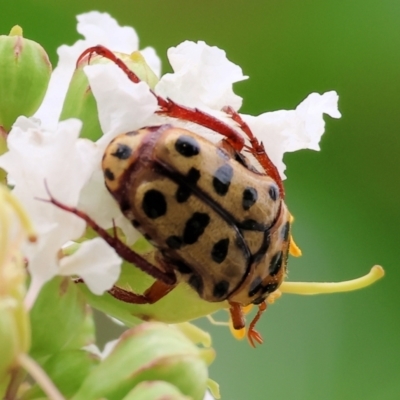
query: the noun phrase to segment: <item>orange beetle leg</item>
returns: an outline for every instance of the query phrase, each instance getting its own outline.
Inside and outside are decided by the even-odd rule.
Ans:
[[[115,286],[107,292],[114,297],[119,300],[127,303],[138,304],[154,304],[169,293],[176,285],[168,285],[161,281],[157,280],[142,294],[137,294],[119,287]]]
[[[266,305],[265,301],[258,305],[259,309],[256,315],[252,321],[249,326],[248,333],[248,339],[252,347],[256,347],[255,346],[254,340],[260,344],[264,343],[263,342],[262,336],[254,329],[256,324],[260,318],[262,313],[267,309],[267,305]]]
[[[245,328],[245,321],[241,305],[239,303],[233,302],[229,302],[230,307],[229,311],[230,311],[232,323],[235,330],[240,330],[244,328]]]

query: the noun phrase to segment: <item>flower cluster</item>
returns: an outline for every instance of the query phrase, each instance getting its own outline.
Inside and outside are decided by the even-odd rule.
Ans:
[[[27,74],[33,76],[37,59],[43,60],[35,84],[25,98],[33,100],[28,107],[17,102],[3,105],[0,112],[2,151],[0,164],[17,204],[22,205],[35,229],[35,243],[26,242],[20,247],[31,278],[25,304],[37,317],[41,305],[52,301],[44,297],[47,290],[54,294],[62,285],[67,292],[77,290],[74,285],[67,290],[62,276],[81,277],[87,286],[81,288],[89,302],[129,325],[135,324],[131,316],[140,316],[172,323],[187,321],[226,307],[226,303],[209,303],[202,300],[186,285],[180,285],[157,305],[117,305],[102,295],[117,283],[141,292],[150,284],[151,278],[131,267],[127,267],[112,248],[86,228],[83,220],[48,203],[49,193],[62,203],[88,213],[93,220],[105,229],[114,228],[125,241],[137,251],[144,251],[147,245],[123,215],[104,185],[101,159],[107,146],[118,134],[168,122],[195,131],[215,143],[222,138],[218,134],[189,122],[157,115],[158,103],[153,93],[191,108],[197,108],[236,128],[236,123],[221,110],[228,105],[238,112],[243,100],[233,92],[233,83],[247,79],[240,67],[228,60],[224,51],[201,42],[186,42],[169,49],[167,56],[174,72],[161,76],[161,62],[153,48],[140,49],[136,32],[131,27],[121,27],[107,14],[92,12],[78,16],[77,30],[85,37],[71,46],[62,45],[58,50],[59,62],[51,75],[42,49],[34,49],[29,53]],[[112,352],[76,391],[76,398],[101,398],[112,392],[118,399],[128,393],[130,388],[141,391],[141,378],[113,392],[107,381],[100,385],[104,371],[112,371],[129,355],[130,368],[124,372],[140,377],[139,364],[132,365],[133,353],[139,362],[146,362],[160,355],[135,351],[148,349],[162,337],[175,353],[164,354],[174,367],[176,354],[186,354],[192,367],[180,362],[173,371],[182,377],[176,385],[181,392],[202,399],[207,378],[204,367],[213,357],[210,352],[202,352],[183,334],[155,324],[135,328],[124,336]],[[259,140],[268,144],[268,155],[284,179],[284,168],[283,153],[306,149],[319,150],[318,144],[324,131],[324,114],[339,119],[338,96],[334,91],[322,94],[312,93],[294,110],[267,112],[257,116],[240,114]],[[109,48],[134,69],[142,81],[134,85],[117,65],[103,60],[75,65],[79,57],[86,48],[99,44]],[[22,70],[23,55],[33,46],[22,41],[22,33],[18,31],[9,37],[19,37],[9,47],[20,55]],[[340,290],[333,286],[324,290],[319,285],[303,289],[284,282],[282,291],[304,293]],[[88,315],[82,311],[79,318],[81,336],[71,342],[81,346],[92,341],[91,335],[84,334]],[[32,351],[59,366],[60,360],[40,351],[45,342],[33,340]],[[100,355],[94,364],[81,354],[73,361],[84,359],[85,373],[99,363]],[[79,294],[70,294],[69,308],[80,307]],[[177,393],[164,382],[156,391]],[[18,361],[29,369],[29,361],[14,356],[12,366]],[[4,88],[17,94],[22,90],[18,87]],[[169,382],[175,380],[162,374],[159,380]],[[25,352],[29,346],[24,344],[17,353]],[[155,342],[142,343],[144,335]],[[183,302],[190,305],[183,309],[178,306]],[[57,309],[57,313],[68,314],[64,309]],[[185,388],[190,380],[192,389]],[[192,382],[195,375],[200,383]]]
[[[129,54],[139,50],[138,36],[132,28],[119,26],[108,14],[93,12],[78,16],[78,30],[85,38],[70,46],[63,45],[58,49],[59,61],[52,75],[46,95],[33,120],[21,116],[14,124],[7,141],[9,151],[0,158],[0,166],[7,171],[14,186],[14,194],[28,211],[37,230],[39,244],[27,249],[28,266],[32,279],[31,291],[34,298],[44,283],[56,275],[80,275],[95,294],[100,294],[112,287],[119,275],[119,262],[114,252],[104,243],[96,239],[82,243],[80,250],[66,260],[58,258],[60,248],[66,243],[77,239],[83,235],[84,223],[76,217],[37,199],[48,199],[45,183],[54,197],[64,203],[87,211],[94,220],[105,228],[110,228],[113,221],[121,228],[131,244],[138,238],[138,234],[122,215],[117,205],[105,188],[100,163],[105,147],[117,134],[166,122],[168,118],[155,115],[158,105],[146,82],[133,84],[117,66],[111,63],[84,66],[84,70],[96,102],[98,117],[103,135],[91,140],[79,138],[82,123],[74,119],[59,121],[67,91],[79,56],[85,49],[93,45],[101,44],[113,51]],[[201,42],[196,43],[187,41],[168,50],[168,58],[174,72],[161,77],[154,87],[155,93],[189,107],[196,107],[222,119],[229,124],[234,124],[221,110],[226,104],[238,111],[243,100],[232,89],[233,83],[246,79],[240,67],[228,60],[224,51]],[[321,95],[314,93],[307,97],[295,110],[267,112],[258,116],[242,115],[259,140],[268,143],[268,154],[283,177],[285,167],[282,159],[285,152],[307,148],[316,150],[324,128],[323,113],[335,118],[341,117],[337,107],[338,96],[334,91]],[[140,51],[146,63],[156,75],[160,76],[160,61],[152,47]],[[216,134],[197,127],[196,131],[215,141],[221,139]],[[191,128],[193,124],[170,119],[173,124]],[[71,109],[71,104],[64,104],[64,108]],[[98,254],[95,260],[92,254]]]

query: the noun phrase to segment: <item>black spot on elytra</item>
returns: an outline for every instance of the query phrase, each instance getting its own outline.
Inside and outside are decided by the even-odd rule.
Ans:
[[[173,235],[166,239],[166,244],[172,249],[179,249],[182,245],[183,243],[181,238],[177,236]]]
[[[186,244],[194,244],[203,233],[210,221],[209,215],[204,213],[195,212],[190,219],[186,222],[183,235],[183,242]]]
[[[127,159],[131,156],[132,152],[132,148],[124,144],[118,143],[117,146],[117,148],[114,153],[111,153],[111,155],[119,159],[123,160]]]
[[[233,169],[229,164],[225,164],[218,168],[214,175],[213,181],[213,185],[215,190],[218,195],[224,196],[228,192],[231,181],[233,174]]]
[[[164,196],[160,191],[153,189],[149,189],[145,194],[143,198],[142,205],[143,210],[148,217],[152,219],[155,219],[162,216],[166,213],[167,209],[167,204]]]
[[[131,209],[131,205],[129,201],[126,199],[122,199],[120,202],[120,208],[122,212],[123,212],[127,211]]]
[[[236,247],[239,248],[246,260],[246,262],[250,261],[250,259],[251,255],[248,247],[242,235],[238,232],[236,235],[235,242]]]
[[[114,173],[108,168],[107,167],[104,171],[104,174],[107,179],[111,181],[113,181],[115,178]]]
[[[194,185],[196,184],[200,177],[200,171],[197,169],[192,167],[188,172],[188,173],[186,176],[187,181],[191,184]]]
[[[222,280],[214,286],[213,295],[215,297],[219,299],[223,298],[228,294],[229,286],[229,282],[224,280]]]
[[[152,239],[152,238],[149,234],[145,233],[144,236],[145,239],[149,241],[153,240]]]
[[[279,271],[281,269],[282,265],[283,258],[282,257],[282,251],[278,251],[272,258],[269,267],[269,274],[272,276],[276,275]]]
[[[133,227],[136,228],[140,227],[140,225],[139,221],[138,221],[134,219],[131,221]]]
[[[178,203],[182,203],[188,200],[188,199],[192,193],[192,189],[185,183],[183,183],[179,185],[175,195],[176,199]],[[186,179],[185,179],[188,183],[195,186],[200,177],[200,171],[195,168],[191,168],[186,176]]]
[[[262,280],[260,276],[257,276],[252,282],[249,289],[248,295],[249,297],[253,297],[261,288],[261,286]]]
[[[259,231],[265,231],[266,229],[265,225],[258,222],[252,219],[248,219],[238,224],[238,226],[239,228],[244,230]]]
[[[277,200],[279,196],[279,192],[277,187],[274,185],[272,185],[269,189],[269,194],[272,200],[275,201]]]
[[[197,140],[190,136],[186,135],[181,135],[177,140],[175,144],[175,148],[179,153],[185,157],[191,157],[199,154],[200,150],[200,147],[197,141]]]
[[[270,233],[269,231],[265,231],[264,234],[263,241],[259,249],[253,256],[253,258],[252,262],[255,264],[259,263],[265,256],[270,244]]]
[[[282,229],[281,233],[282,237],[285,242],[288,241],[290,230],[290,223],[291,222],[287,221]]]
[[[229,243],[229,238],[224,238],[226,239],[222,239],[216,243],[214,245],[211,252],[211,256],[213,260],[217,263],[222,263],[225,259],[227,255],[228,251]]]
[[[270,283],[266,285],[262,288],[262,294],[269,293],[271,293],[275,291],[278,287],[278,283]]]
[[[244,210],[249,210],[251,206],[253,206],[257,200],[258,196],[257,190],[255,188],[251,187],[247,187],[243,192],[242,202],[242,206]]]
[[[175,196],[178,203],[183,203],[187,201],[190,196],[192,192],[191,188],[185,184],[181,184],[177,189]]]
[[[185,274],[191,273],[193,272],[192,268],[188,266],[188,265],[183,262],[179,260],[177,260],[173,261],[173,263],[174,265],[180,273]]]
[[[201,296],[203,291],[204,284],[202,279],[199,275],[193,274],[190,278],[188,282],[191,287]]]

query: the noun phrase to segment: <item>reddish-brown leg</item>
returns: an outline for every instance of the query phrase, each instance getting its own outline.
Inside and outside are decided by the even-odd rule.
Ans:
[[[193,122],[216,132],[224,136],[233,149],[240,152],[245,145],[243,137],[233,128],[214,117],[197,109],[193,109],[185,107],[176,103],[170,99],[164,99],[151,91],[156,98],[160,108],[157,112],[158,114]],[[278,171],[268,156],[262,143],[259,143],[250,129],[237,112],[230,107],[225,107],[224,110],[239,126],[248,137],[250,141],[251,147],[246,146],[249,151],[254,155],[264,169],[277,183],[279,187],[281,198],[284,198],[284,191],[283,184]],[[113,62],[120,68],[121,68],[130,80],[135,83],[141,82],[138,76],[129,69],[123,61],[116,56],[108,49],[103,46],[99,45],[85,50],[78,59],[77,64],[82,61],[84,57],[88,56],[88,64],[92,55],[97,54],[108,59]]]
[[[154,304],[170,292],[176,285],[168,285],[161,281],[156,281],[141,295],[139,295],[115,286],[108,291],[112,296],[119,300],[127,303],[140,304]]]
[[[214,117],[197,109],[193,109],[180,105],[169,99],[165,99],[159,96],[153,91],[150,92],[156,97],[160,109],[156,112],[159,114],[192,122],[205,127],[218,133],[224,136],[231,146],[233,148],[237,151],[241,151],[244,146],[244,138],[233,128]],[[100,45],[86,49],[78,59],[77,64],[79,64],[87,55],[89,64],[92,54],[97,54],[115,63],[127,76],[132,82],[136,83],[141,82],[137,75],[130,70],[125,63],[116,56],[108,49]]]
[[[259,308],[257,313],[253,320],[251,322],[249,326],[248,333],[248,339],[252,347],[256,347],[254,341],[258,342],[259,344],[263,344],[263,340],[260,334],[254,329],[256,324],[260,318],[262,313],[266,310],[267,306],[265,302],[265,301],[258,305]]]
[[[87,49],[80,55],[77,61],[76,68],[82,60],[87,56],[88,59],[87,62],[89,65],[93,55],[96,54],[102,57],[106,58],[115,63],[118,67],[122,69],[129,79],[135,83],[141,82],[137,75],[128,68],[124,62],[120,59],[111,51],[104,46],[98,45],[99,46],[94,46]]]
[[[229,302],[230,308],[229,310],[231,315],[232,323],[235,330],[239,330],[244,328],[245,326],[245,321],[241,306],[239,303],[233,302]]]
[[[176,281],[176,275],[172,272],[168,273],[161,270],[149,262],[143,257],[131,249],[117,237],[109,234],[106,230],[101,227],[92,219],[88,215],[74,207],[70,207],[60,202],[53,197],[46,185],[46,189],[50,198],[49,200],[40,199],[40,200],[49,202],[66,211],[72,213],[81,218],[102,238],[116,251],[119,256],[128,262],[134,264],[138,268],[158,280],[169,286],[175,285]]]
[[[271,176],[279,186],[280,194],[282,199],[284,198],[285,194],[282,180],[280,176],[279,172],[268,156],[266,152],[263,144],[258,141],[249,127],[243,120],[237,112],[231,107],[228,106],[223,109],[239,126],[242,131],[248,136],[251,146],[252,147],[245,146],[254,156],[269,176]]]

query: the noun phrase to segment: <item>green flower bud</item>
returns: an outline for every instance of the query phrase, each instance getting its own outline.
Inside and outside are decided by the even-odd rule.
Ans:
[[[121,399],[140,383],[147,381],[165,381],[176,387],[178,391],[194,400],[199,400],[203,399],[207,384],[208,372],[206,363],[199,348],[192,343],[185,335],[173,327],[164,324],[149,322],[140,325],[125,332],[116,346],[106,359],[93,371],[83,383],[78,393],[74,396],[73,400],[88,400],[101,398],[114,399]]]
[[[10,36],[0,35],[0,126],[4,131],[8,132],[18,116],[23,115],[30,117],[37,111],[43,99],[47,89],[51,74],[52,68],[46,52],[39,44],[31,40],[23,38],[22,34],[22,30],[18,25],[11,29]]]
[[[64,103],[61,115],[60,120],[64,120],[70,118],[78,118],[83,122],[83,126],[80,137],[88,138],[92,140],[97,140],[102,136],[102,132],[98,118],[98,114],[96,101],[90,89],[89,83],[83,69],[89,63],[86,57],[79,64],[73,75]],[[158,81],[157,77],[147,64],[140,52],[136,51],[130,55],[119,53],[115,53],[128,67],[131,70],[139,77],[141,81],[145,82],[153,89]],[[110,63],[111,61],[103,57],[97,56],[92,56],[90,60],[90,65]]]
[[[18,355],[28,352],[30,344],[30,329],[28,315],[23,302],[25,294],[26,273],[23,258],[20,250],[22,246],[22,240],[26,234],[34,242],[35,236],[30,221],[21,206],[5,186],[0,185],[0,225],[1,229],[0,236],[0,388],[4,386],[4,382],[9,381],[9,374],[18,364]]]
[[[125,400],[185,400],[190,400],[190,398],[184,395],[173,385],[164,381],[147,381],[139,384],[126,396],[122,399]]]

